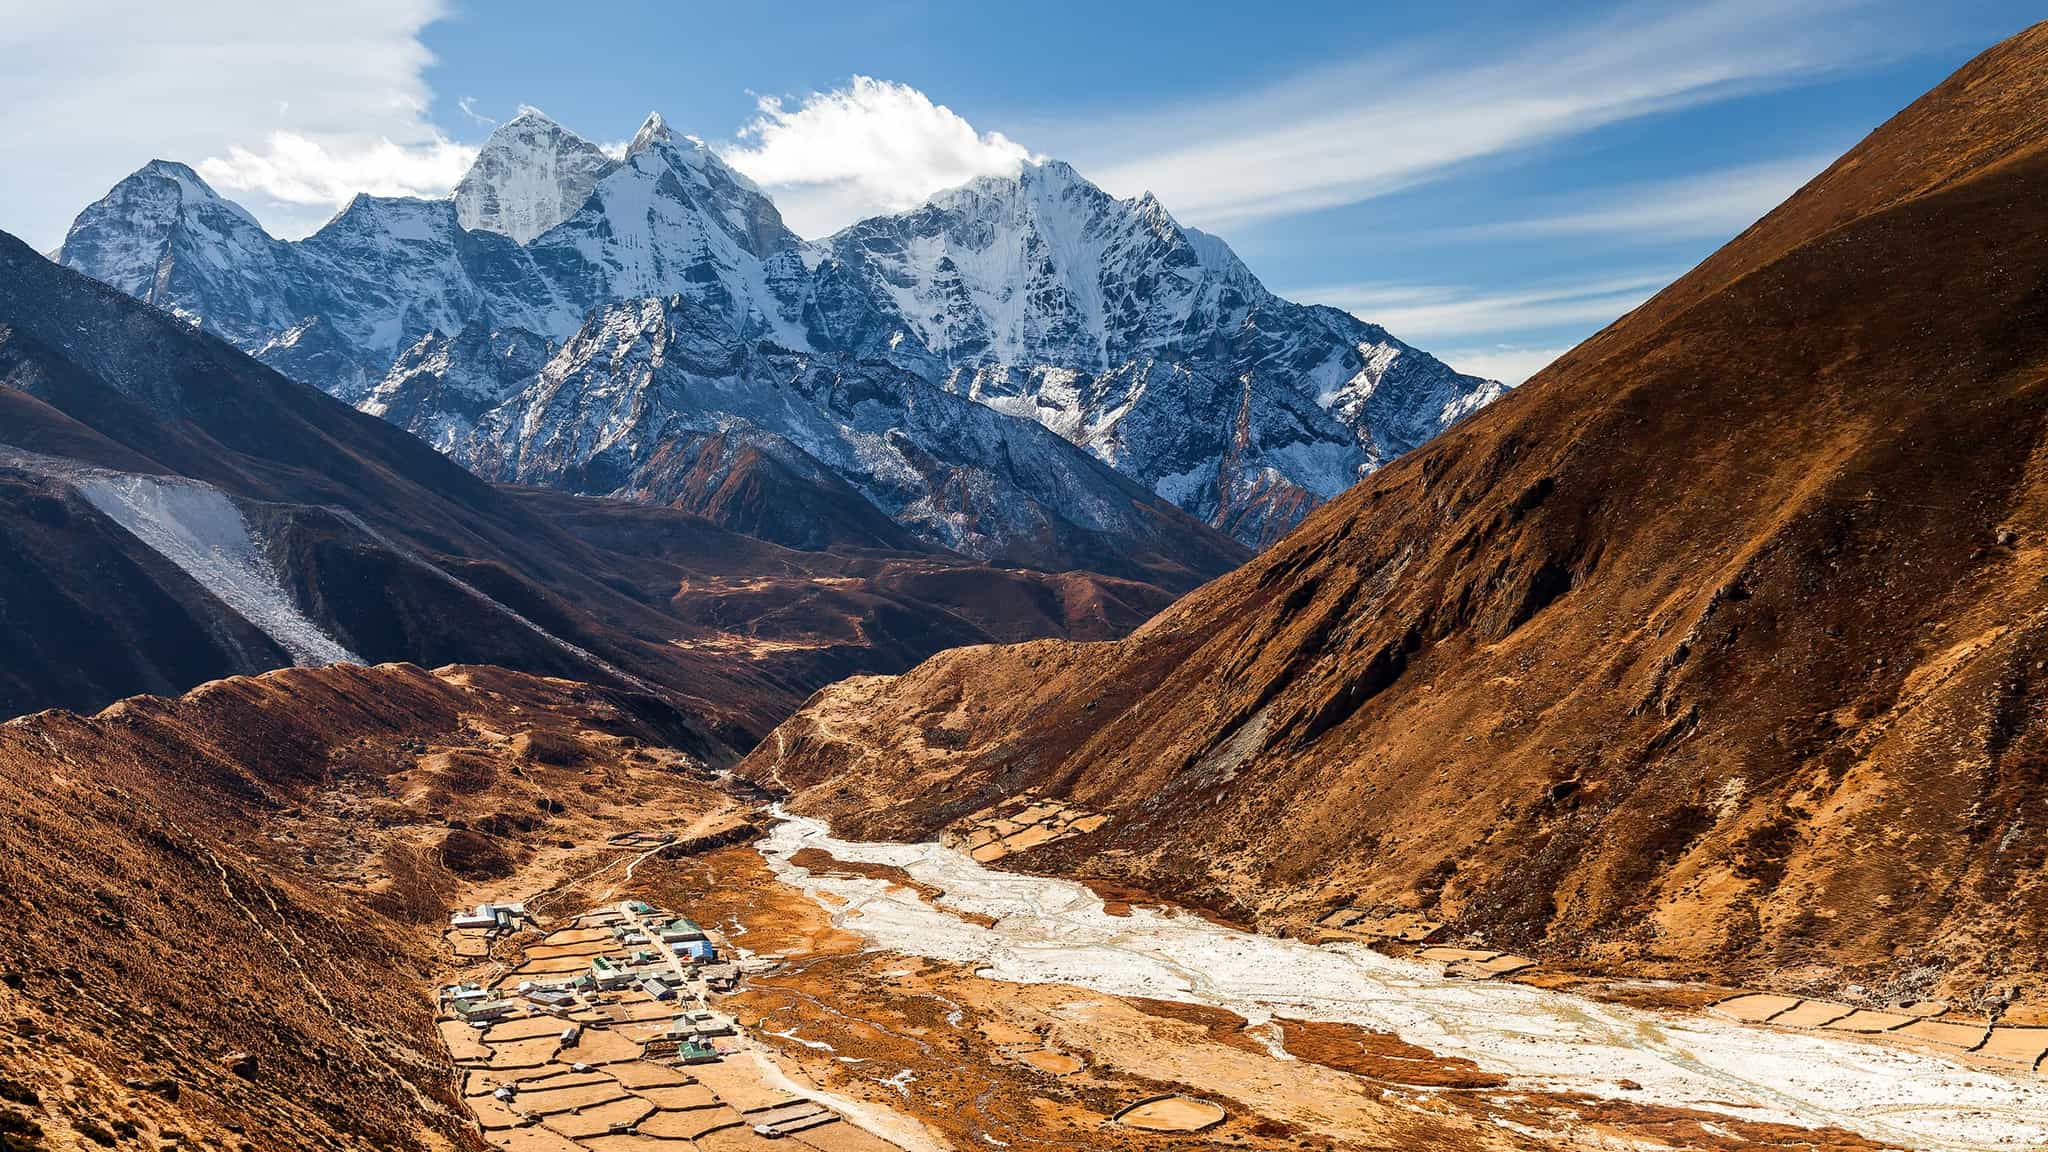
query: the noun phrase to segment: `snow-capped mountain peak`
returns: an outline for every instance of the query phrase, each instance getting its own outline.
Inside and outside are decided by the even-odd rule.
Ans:
[[[602,492],[650,490],[644,470],[674,465],[662,437],[687,425],[694,436],[738,414],[800,441],[900,523],[964,547],[877,485],[912,458],[876,447],[903,436],[930,452],[938,432],[896,407],[940,396],[1036,424],[1165,500],[1250,544],[1274,539],[1316,504],[1500,393],[1499,385],[1465,376],[1348,314],[1274,297],[1222,240],[1179,224],[1155,195],[1118,199],[1060,160],[1038,159],[939,193],[913,211],[865,220],[817,244],[795,237],[770,198],[705,144],[650,113],[618,160],[533,108],[494,130],[456,194],[440,200],[360,196],[316,235],[294,244],[275,240],[181,165],[149,165],[79,216],[60,260],[202,324],[288,372],[403,423],[486,475]],[[634,356],[592,359],[552,376],[536,368],[554,347],[605,348],[596,337],[649,314],[661,318]],[[853,456],[826,451],[824,430],[859,416]]]
[[[911,213],[863,221],[825,241],[949,368],[948,387],[999,410],[1037,420],[1183,507],[1251,543],[1271,539],[1304,511],[1501,392],[1498,385],[1467,377],[1348,314],[1293,304],[1271,294],[1221,239],[1180,225],[1154,195],[1116,199],[1061,161],[1024,163],[1014,177],[986,176],[936,195]]]
[[[643,150],[656,145],[675,142],[676,135],[660,112],[651,110],[628,144],[627,153],[629,157]]]
[[[179,162],[156,159],[146,164],[136,175],[145,174],[165,180],[175,185],[180,197],[192,203],[217,204],[240,219],[253,224],[256,219],[238,205],[222,197],[189,166]]]
[[[782,314],[768,286],[772,277],[763,264],[800,245],[767,195],[712,154],[701,142],[669,131],[658,115],[652,115],[622,164],[598,183],[577,213],[527,245],[560,299],[575,301],[571,309],[556,313],[543,331],[552,338],[565,338],[595,305],[655,296],[689,295],[711,312],[734,318],[757,312],[772,321]]]
[[[985,176],[934,196],[919,210],[856,224],[825,242],[851,264],[870,269],[877,289],[894,299],[928,346],[958,365],[1048,363],[1071,370],[1100,371],[1153,347],[1181,327],[1201,281],[1202,263],[1188,238],[1156,198],[1117,200],[1059,160],[1025,162],[1015,176]]]
[[[452,193],[459,221],[464,229],[497,232],[523,245],[569,218],[583,205],[598,182],[617,168],[617,163],[597,145],[559,125],[536,108],[524,105],[516,116],[495,129],[480,150],[474,164]]]
[[[111,224],[120,223],[131,226],[122,239],[159,243],[167,240],[169,231],[179,226],[201,226],[230,241],[254,234],[267,235],[253,216],[237,204],[218,195],[190,166],[177,162],[155,158],[121,181],[100,201],[86,209],[73,223],[65,244],[89,242],[96,237],[112,239]],[[131,291],[132,280],[115,284]],[[140,256],[139,245],[129,245],[131,251]]]
[[[76,217],[59,252],[64,262],[83,269],[116,288],[238,340],[256,340],[297,320],[284,304],[280,286],[288,254],[245,209],[215,192],[194,170],[181,162],[150,160]]]

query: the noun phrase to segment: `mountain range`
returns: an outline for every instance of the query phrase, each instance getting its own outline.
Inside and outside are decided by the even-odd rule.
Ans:
[[[858,543],[792,549],[676,509],[487,484],[404,431],[285,377],[182,320],[53,263],[0,233],[0,713],[58,706],[90,710],[132,693],[176,693],[213,678],[295,664],[346,662],[487,663],[654,692],[703,721],[728,752],[748,746],[814,689],[856,670],[899,670],[945,646],[1052,635],[1106,638],[1134,627],[1172,598],[1160,585],[1090,573],[999,569],[923,543],[872,510],[864,523],[834,504],[792,509],[736,480],[706,487],[726,519],[803,516]]]
[[[796,237],[764,193],[704,145],[651,116],[617,157],[529,109],[495,130],[449,199],[359,197],[306,240],[282,242],[183,164],[152,161],[79,215],[57,255],[61,262],[178,315],[292,376],[402,425],[485,478],[714,512],[699,477],[738,470],[797,505],[861,503],[929,544],[1007,565],[1144,575],[1132,553],[1171,554],[1189,572],[1210,576],[1243,558],[1222,537],[1255,548],[1275,540],[1313,507],[1502,394],[1501,385],[1463,375],[1347,312],[1291,303],[1269,292],[1220,239],[1180,225],[1153,196],[1117,200],[1059,161],[1026,162],[1014,176],[981,178],[906,213],[866,220],[817,242]],[[816,538],[816,523],[759,527],[787,543]]]

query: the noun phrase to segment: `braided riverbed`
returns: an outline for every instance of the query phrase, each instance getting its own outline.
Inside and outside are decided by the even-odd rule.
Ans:
[[[1079,883],[989,870],[958,851],[935,844],[869,843],[836,839],[820,821],[786,816],[758,846],[779,878],[823,903],[837,924],[862,934],[876,948],[969,965],[985,978],[1022,983],[1070,985],[1108,994],[1187,1002],[1227,1009],[1256,1023],[1278,1016],[1361,1025],[1513,1077],[1516,1085],[1809,1127],[1838,1126],[1886,1143],[1919,1148],[2028,1148],[2048,1141],[2048,1083],[2022,1072],[2008,1077],[1922,1051],[1851,1039],[1750,1027],[1697,1014],[1638,1010],[1520,984],[1449,979],[1436,965],[1391,958],[1354,945],[1317,946],[1238,931],[1194,916],[1140,908],[1125,916],[1108,914],[1101,899]],[[890,865],[942,894],[935,905],[910,888],[874,878],[816,873],[790,862],[804,848],[818,848],[842,861]]]

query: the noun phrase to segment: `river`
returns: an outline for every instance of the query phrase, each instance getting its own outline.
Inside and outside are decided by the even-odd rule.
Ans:
[[[821,902],[837,922],[882,949],[968,965],[990,980],[1071,985],[1103,993],[1205,1004],[1235,1012],[1254,1024],[1279,1016],[1360,1025],[1513,1077],[1521,1085],[1812,1127],[1836,1125],[1879,1141],[1915,1148],[2021,1148],[2048,1144],[2048,1082],[2020,1073],[2010,1077],[1964,1065],[1927,1051],[1809,1033],[1747,1026],[1700,1014],[1638,1010],[1517,984],[1449,979],[1436,965],[1387,957],[1357,945],[1318,946],[1238,931],[1186,914],[1137,909],[1129,916],[1110,915],[1093,892],[1076,883],[991,870],[940,844],[869,843],[837,839],[817,820],[786,816],[758,846],[777,876]],[[817,875],[790,863],[793,854],[812,846],[844,861],[893,865],[943,892],[944,907],[997,918],[987,929],[929,904],[904,887],[873,879]]]

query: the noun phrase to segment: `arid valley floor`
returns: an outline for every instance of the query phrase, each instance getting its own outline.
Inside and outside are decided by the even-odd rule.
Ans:
[[[26,851],[9,857],[0,958],[0,1084],[22,1149],[502,1148],[516,1152],[786,1148],[832,1152],[982,1148],[2024,1148],[2048,1142],[2048,1021],[2020,1003],[1992,1024],[1963,1004],[1827,999],[1560,970],[1496,951],[1420,917],[1334,909],[1312,933],[1252,932],[1132,891],[1011,871],[1095,821],[1073,805],[1020,794],[922,844],[848,841],[664,743],[682,736],[647,699],[492,669],[387,667],[288,671],[215,683],[178,699],[132,699],[89,718],[49,712],[0,725],[0,771]]]
[[[707,1000],[737,1033],[711,1041],[722,1058],[697,1066],[640,1054],[681,1010],[632,989],[577,1008],[581,1038],[559,1045],[564,1019],[536,1010],[477,1032],[456,1020],[443,1024],[490,1143],[515,1151],[807,1147],[826,1152],[987,1148],[1697,1148],[2032,1147],[2048,1139],[2048,1083],[2037,1074],[2048,1031],[2011,1018],[1995,1030],[1946,1005],[1837,1005],[1726,988],[1571,976],[1481,948],[1382,939],[1374,952],[1359,927],[1330,930],[1319,944],[1252,934],[1127,894],[985,869],[961,847],[835,841],[820,823],[756,808],[743,834],[679,826],[667,847],[645,839],[583,851],[569,883],[522,890],[516,879],[485,894],[524,896],[541,924],[493,940],[488,961],[455,966],[443,978],[504,987],[577,975],[599,954],[631,959],[603,928],[630,905],[689,915],[745,970],[735,990]],[[814,1125],[782,1136],[773,1122],[792,1115]]]

